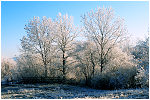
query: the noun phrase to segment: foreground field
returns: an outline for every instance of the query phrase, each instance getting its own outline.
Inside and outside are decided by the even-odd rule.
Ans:
[[[87,88],[83,88],[83,87],[67,85],[59,84],[39,84],[31,85],[31,84],[26,85],[22,84],[22,85],[3,86],[1,88],[1,98],[4,99],[10,99],[8,98],[15,99],[43,99],[41,98],[48,99],[83,99],[97,99],[95,98],[102,99],[113,99],[117,98],[124,99],[133,99],[131,98],[138,99],[148,99],[149,97],[149,90],[147,89],[137,89],[119,90],[99,90]]]

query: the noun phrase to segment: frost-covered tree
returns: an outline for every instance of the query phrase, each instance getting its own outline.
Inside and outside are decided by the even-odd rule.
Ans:
[[[149,68],[149,38],[147,38],[143,41],[139,41],[135,47],[133,47],[131,52],[134,56],[135,59],[137,59],[140,66],[141,67],[142,67],[146,70],[150,69]]]
[[[131,49],[131,54],[133,54],[135,59],[137,60],[138,66],[137,65],[138,69],[138,72],[136,76],[135,77],[135,78],[137,82],[136,81],[137,86],[144,87],[146,86],[147,88],[149,85],[149,38],[148,36],[145,40],[141,41],[138,42],[136,46]]]
[[[47,69],[49,62],[50,64],[50,60],[51,60],[54,53],[53,53],[55,49],[52,45],[54,44],[55,35],[54,34],[54,25],[53,21],[49,18],[43,17],[42,21],[41,19],[40,21],[39,17],[34,17],[32,20],[31,19],[27,25],[25,25],[25,28],[27,35],[22,38],[21,40],[22,52],[27,54],[30,55],[38,54],[40,55],[39,58],[40,59],[42,60],[45,71],[45,77],[47,77],[48,69],[48,67]]]
[[[92,41],[94,42],[97,48],[97,53],[99,56],[99,64],[102,73],[103,69],[107,63],[108,61],[108,56],[112,49],[122,41],[124,41],[126,32],[126,28],[125,28],[123,23],[123,19],[115,17],[112,8],[106,8],[102,7],[104,8],[98,8],[94,11],[92,10],[86,14],[85,13],[82,17],[82,20],[83,26],[85,30],[84,32],[87,37]]]
[[[56,28],[55,26],[55,30],[56,34],[55,34],[57,38],[57,45],[59,49],[58,53],[59,51],[61,55],[60,55],[62,59],[62,68],[63,78],[65,81],[67,66],[67,58],[71,56],[71,52],[73,49],[73,44],[75,37],[76,39],[77,33],[77,29],[73,23],[73,20],[71,16],[70,17],[67,15],[61,15],[61,13],[59,13],[55,22]]]
[[[118,17],[115,17],[112,8],[106,8],[102,7],[104,8],[97,8],[94,12],[93,10],[82,16],[82,21],[84,29],[84,33],[87,38],[87,40],[90,40],[93,44],[91,48],[94,48],[95,46],[95,55],[96,60],[95,62],[100,66],[100,70],[98,69],[100,72],[101,73],[97,73],[91,82],[92,86],[94,86],[105,89],[116,88],[123,88],[134,87],[135,83],[134,85],[135,81],[134,78],[136,74],[136,64],[132,61],[134,61],[132,56],[121,48],[123,43],[127,38],[127,31],[122,19]],[[87,59],[86,57],[83,59]]]

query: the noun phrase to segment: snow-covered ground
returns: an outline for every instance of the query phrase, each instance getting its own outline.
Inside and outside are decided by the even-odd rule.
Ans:
[[[4,86],[1,87],[1,98],[4,99],[9,99],[9,98],[13,99],[17,98],[16,99],[24,98],[22,99],[43,99],[41,98],[48,99],[84,99],[113,99],[117,98],[122,99],[133,99],[131,98],[138,99],[148,99],[149,97],[149,89],[139,89],[115,90],[99,90],[88,88],[76,86],[67,85],[59,84],[45,84],[27,85],[22,84],[22,85]]]

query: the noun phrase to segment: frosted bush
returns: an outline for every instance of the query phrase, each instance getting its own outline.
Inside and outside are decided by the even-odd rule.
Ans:
[[[16,68],[16,63],[13,59],[3,58],[2,57],[1,66],[1,78],[3,82],[6,81],[10,81],[15,78]]]
[[[108,62],[105,66],[103,72],[96,76],[94,80],[95,81],[94,83],[92,79],[92,85],[101,89],[116,89],[127,88],[131,88],[135,87],[135,81],[134,77],[136,76],[137,69],[136,71],[136,65],[137,64],[133,63],[133,59],[132,56],[124,52],[122,52],[122,50],[118,48],[114,48],[111,53],[111,57]]]
[[[149,74],[148,70],[146,70],[142,68],[138,69],[138,72],[136,76],[135,75],[136,83],[137,87],[149,87]]]

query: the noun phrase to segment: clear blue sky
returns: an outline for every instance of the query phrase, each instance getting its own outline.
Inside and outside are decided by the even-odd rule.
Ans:
[[[121,17],[125,19],[125,23],[127,26],[128,30],[133,36],[133,38],[140,38],[145,36],[143,35],[148,33],[149,19],[149,6],[148,1],[97,1],[69,1],[64,2],[56,1],[44,1],[46,2],[40,1],[2,1],[1,4],[1,55],[4,57],[14,57],[14,55],[18,55],[20,44],[20,39],[25,35],[24,26],[28,21],[29,20],[33,18],[33,16],[38,16],[41,18],[42,16],[51,17],[53,20],[60,11],[63,14],[67,14],[74,17],[74,23],[78,25],[80,25],[81,18],[80,16],[85,13],[99,6],[102,7],[109,7],[111,6],[114,10],[116,15]]]

